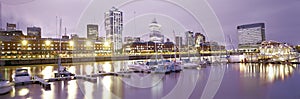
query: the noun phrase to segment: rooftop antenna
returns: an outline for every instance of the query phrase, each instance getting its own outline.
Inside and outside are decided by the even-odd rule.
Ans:
[[[63,36],[67,36],[67,28],[65,26],[65,35]]]

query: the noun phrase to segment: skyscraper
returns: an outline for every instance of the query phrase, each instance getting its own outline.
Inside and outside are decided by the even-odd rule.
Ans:
[[[237,26],[237,29],[239,37],[238,36],[239,40],[239,49],[245,51],[253,51],[258,48],[261,42],[266,40],[265,35],[265,24],[263,23],[256,23],[252,24],[249,24]]]
[[[194,33],[192,31],[188,31],[185,33],[186,37],[185,40],[186,38],[186,45],[188,45],[193,46],[195,42],[194,39]]]
[[[92,24],[88,24],[87,27],[87,38],[91,40],[96,40],[98,37],[98,33],[99,35],[98,30],[98,25]]]
[[[16,30],[16,24],[8,23],[7,24],[6,30],[8,31],[12,31]]]
[[[150,36],[150,41],[152,41],[158,43],[163,43],[164,41],[164,35],[161,34],[161,25],[159,24],[158,23],[155,18],[154,18],[152,22],[149,24]]]
[[[36,37],[37,39],[41,38],[41,28],[39,27],[27,27],[27,35],[30,36]]]
[[[106,33],[106,39],[111,45],[112,50],[113,54],[119,53],[121,51],[122,47],[122,38],[123,22],[123,12],[118,10],[117,8],[113,7],[109,10],[110,11],[105,12],[105,16],[104,17],[105,21],[104,21]]]
[[[180,36],[176,36],[175,39],[176,46],[182,46],[182,37]]]

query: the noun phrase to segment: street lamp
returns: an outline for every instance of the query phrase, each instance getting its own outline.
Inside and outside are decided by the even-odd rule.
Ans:
[[[69,46],[72,47],[74,46],[74,41],[69,41]]]
[[[110,46],[109,42],[105,41],[107,42],[104,42],[104,47],[110,47]]]
[[[50,40],[46,40],[45,43],[46,46],[50,46],[51,42]]]
[[[23,50],[27,50],[27,47],[26,47],[28,43],[28,41],[27,40],[23,40],[21,41],[23,48],[24,46]],[[24,57],[27,57],[28,52],[26,52],[26,56]],[[23,58],[23,55],[22,56]]]
[[[51,42],[50,40],[46,40],[45,43],[45,48],[47,53],[46,57],[48,57],[49,59],[50,55],[49,53]]]
[[[104,42],[104,46],[106,54],[108,53],[110,46],[110,42],[106,41]]]
[[[23,46],[25,46],[29,43],[28,42],[27,40],[23,40],[22,43]]]
[[[74,50],[74,43],[75,45],[74,41],[69,41],[69,44],[70,50]],[[73,57],[73,54],[75,53],[71,53],[71,57]]]

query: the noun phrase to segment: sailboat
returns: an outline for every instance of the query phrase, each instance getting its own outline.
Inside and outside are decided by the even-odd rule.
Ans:
[[[182,65],[181,66],[185,69],[193,69],[198,67],[199,65],[199,64],[192,62],[191,63],[190,54],[190,44],[189,46],[190,42],[189,44],[189,37],[185,39],[188,39],[187,42],[188,40],[187,44],[188,42],[187,46],[188,44],[188,59],[182,59],[180,58],[182,62]],[[181,46],[181,45],[180,43],[179,46],[179,50]]]
[[[60,43],[59,46],[60,46],[59,50],[58,61],[58,66],[56,74],[55,72],[55,77],[60,77],[69,76],[73,76],[76,75],[72,73],[68,71],[67,71],[66,67],[63,67],[61,63],[61,56],[60,58],[61,51],[61,37],[59,42]],[[62,20],[60,17],[60,22],[59,20],[60,24],[59,32],[60,38],[61,36],[61,30]]]
[[[168,74],[172,71],[170,69],[171,61],[169,60],[164,60],[162,54],[159,56],[161,57],[159,61],[157,55],[158,55],[157,51],[156,42],[155,43],[155,49],[156,51],[155,62],[151,64],[155,64],[149,68],[151,68],[151,73],[157,73]]]
[[[180,72],[182,69],[182,65],[180,61],[176,61],[177,57],[176,55],[177,55],[176,51],[177,52],[176,48],[176,44],[174,42],[174,60],[171,65],[170,68],[171,66],[171,71],[174,72]],[[174,38],[175,40],[176,36],[174,30],[173,29]]]

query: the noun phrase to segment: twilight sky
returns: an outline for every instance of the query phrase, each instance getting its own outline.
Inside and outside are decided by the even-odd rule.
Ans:
[[[26,27],[31,26],[35,26],[42,27],[42,37],[57,37],[56,20],[56,16],[59,16],[63,18],[63,26],[68,29],[67,34],[72,34],[76,33],[80,36],[86,36],[86,31],[85,27],[87,23],[99,24],[100,28],[100,36],[105,36],[103,25],[103,13],[109,9],[113,5],[117,7],[124,12],[124,27],[123,36],[141,36],[149,31],[148,29],[148,25],[154,17],[157,19],[158,23],[162,25],[162,32],[169,38],[173,39],[172,32],[175,31],[177,35],[184,36],[183,32],[188,30],[205,33],[207,35],[220,35],[207,33],[206,32],[205,28],[201,27],[203,24],[197,21],[193,14],[197,17],[197,15],[205,17],[205,13],[191,13],[184,8],[197,9],[203,9],[195,2],[198,0],[190,0],[184,1],[186,5],[192,6],[193,7],[177,6],[168,2],[163,2],[163,0],[144,0],[137,2],[133,2],[118,4],[117,1],[123,1],[121,0],[115,0],[103,2],[102,0],[24,0],[0,0],[2,7],[2,26],[4,27],[6,22],[19,24],[17,26],[26,34]],[[238,25],[259,22],[264,22],[266,25],[266,36],[267,40],[273,40],[290,43],[291,44],[300,44],[299,36],[300,38],[300,13],[300,0],[285,0],[287,1],[279,0],[206,0],[215,13],[224,32],[224,38],[230,45],[229,36],[232,40],[233,44],[237,44],[238,40],[236,29],[237,24]],[[209,41],[215,41],[214,37],[209,37]],[[173,0],[177,2],[182,0]]]

